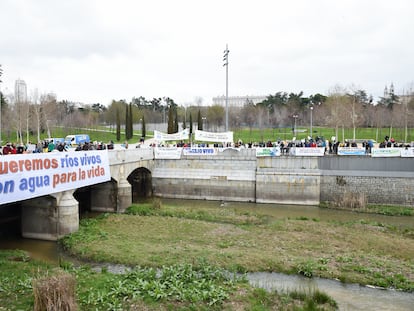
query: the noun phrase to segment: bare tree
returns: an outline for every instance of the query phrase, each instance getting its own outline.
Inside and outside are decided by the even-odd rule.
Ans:
[[[218,130],[223,125],[224,107],[220,105],[214,105],[207,108],[207,120],[209,124],[210,125],[214,125],[215,130]]]
[[[40,140],[41,122],[41,107],[38,101],[39,101],[38,91],[36,88],[33,92],[31,102],[32,100],[32,114],[34,117],[34,123],[35,121],[34,128],[37,130],[35,131],[37,134],[37,142],[41,141]]]
[[[327,125],[335,128],[335,136],[338,141],[339,128],[340,126],[344,129],[343,109],[342,105],[347,101],[346,93],[345,89],[338,85],[330,90],[330,93],[325,104],[328,109]],[[343,140],[344,138],[344,132],[343,134]]]
[[[253,104],[248,104],[243,107],[242,110],[243,121],[249,126],[250,132],[252,132],[253,125],[255,124],[256,118],[256,106]]]

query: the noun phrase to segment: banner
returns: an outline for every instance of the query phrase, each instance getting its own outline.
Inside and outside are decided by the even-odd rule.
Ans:
[[[338,151],[337,154],[340,155],[365,155],[366,153],[366,152],[365,148],[361,147],[338,147]]]
[[[217,153],[216,149],[207,147],[208,148],[200,147],[185,147],[187,148],[183,148],[182,151],[183,155],[216,155]]]
[[[189,128],[185,129],[180,132],[169,134],[163,133],[156,130],[154,130],[154,139],[158,141],[171,141],[184,140],[188,140],[189,138]]]
[[[154,149],[154,158],[157,159],[179,159],[181,158],[182,148],[176,148],[162,147],[158,147]]]
[[[100,151],[58,152],[10,155],[0,157],[0,204],[8,203],[78,188],[103,182],[109,181],[111,177],[109,166],[108,150],[102,150]]]
[[[325,147],[293,147],[289,149],[289,154],[296,156],[324,156],[325,151]]]
[[[268,147],[266,148],[256,148],[256,157],[262,157],[269,156],[271,157],[276,156],[280,156],[281,154],[280,148],[278,147]]]
[[[414,147],[409,147],[411,148],[405,148],[401,149],[401,157],[414,157]]]
[[[371,151],[371,157],[400,157],[401,155],[401,149],[399,148],[372,148]]]
[[[195,140],[199,141],[214,142],[233,142],[233,132],[211,132],[196,130],[195,133]]]

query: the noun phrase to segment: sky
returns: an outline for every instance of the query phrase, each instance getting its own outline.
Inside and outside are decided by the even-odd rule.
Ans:
[[[337,86],[350,89],[362,89],[375,98],[383,95],[385,86],[394,85],[396,93],[402,94],[413,87],[414,75],[414,0],[289,0],[235,0],[147,0],[0,0],[0,61],[3,71],[1,89],[5,94],[14,92],[14,80],[21,79],[26,82],[30,97],[36,88],[39,94],[54,92],[59,100],[66,100],[88,104],[98,103],[109,105],[113,99],[130,101],[134,97],[142,96],[149,100],[155,97],[170,97],[179,105],[187,106],[196,103],[211,105],[213,97],[226,95],[226,69],[223,65],[223,54],[227,43],[229,51],[228,78],[228,96],[267,95],[279,92],[298,93],[303,91],[305,96],[319,93],[327,95]]]

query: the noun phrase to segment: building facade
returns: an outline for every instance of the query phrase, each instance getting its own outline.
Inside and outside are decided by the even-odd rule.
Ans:
[[[27,102],[27,86],[24,80],[19,79],[15,81],[15,94],[14,101],[16,103],[23,103]]]
[[[268,97],[266,96],[229,96],[228,99],[228,106],[231,107],[242,107],[247,104],[255,104],[259,103],[263,101]],[[221,96],[213,97],[213,105],[219,105],[224,107],[226,104],[226,96],[222,95],[224,96]]]

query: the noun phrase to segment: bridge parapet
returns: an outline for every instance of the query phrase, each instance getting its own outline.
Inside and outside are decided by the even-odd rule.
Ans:
[[[153,160],[154,158],[154,153],[152,148],[137,148],[133,149],[111,150],[108,151],[110,165],[117,165],[125,163],[136,162],[140,160]]]

